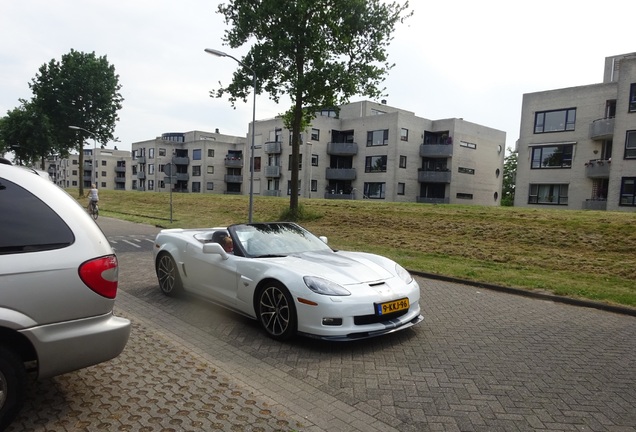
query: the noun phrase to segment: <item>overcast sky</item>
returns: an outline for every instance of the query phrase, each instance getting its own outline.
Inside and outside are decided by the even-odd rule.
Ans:
[[[432,120],[455,117],[504,131],[507,135],[507,147],[513,147],[518,137],[522,96],[526,93],[603,82],[604,57],[636,51],[634,32],[634,5],[622,0],[604,0],[591,6],[577,0],[536,0],[525,2],[506,0],[410,0],[414,16],[398,27],[389,50],[389,61],[396,63],[385,82],[388,104]],[[213,131],[218,127],[222,133],[245,136],[252,114],[251,99],[234,110],[226,99],[209,98],[209,91],[219,83],[228,84],[237,65],[232,59],[215,57],[204,52],[205,47],[219,49],[241,58],[248,48],[232,51],[220,42],[226,27],[217,10],[218,1],[184,0],[0,0],[0,117],[19,105],[19,100],[33,97],[28,84],[35,77],[39,67],[53,59],[59,60],[72,49],[107,57],[119,76],[124,101],[115,133],[118,148],[130,150],[131,143],[154,138],[166,132]],[[256,101],[256,120],[272,117],[289,109],[289,102],[277,105],[261,94]]]

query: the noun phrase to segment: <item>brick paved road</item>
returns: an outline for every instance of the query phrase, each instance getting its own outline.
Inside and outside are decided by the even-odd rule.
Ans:
[[[39,383],[30,390],[31,401],[13,430],[65,431],[70,430],[179,430],[420,431],[519,431],[532,430],[561,431],[636,431],[636,318],[629,316],[500,293],[446,282],[420,279],[425,321],[417,327],[380,338],[343,344],[301,339],[283,345],[266,338],[254,322],[193,298],[173,299],[160,294],[152,270],[150,252],[120,253],[121,275],[117,310],[135,322],[133,336],[123,355],[109,363]]]

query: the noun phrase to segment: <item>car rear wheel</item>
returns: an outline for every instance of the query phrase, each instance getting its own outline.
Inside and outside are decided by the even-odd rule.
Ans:
[[[16,416],[23,404],[26,384],[26,372],[23,364],[19,356],[9,349],[0,346],[0,430],[4,430]]]
[[[288,339],[295,335],[297,330],[297,319],[295,307],[293,299],[288,290],[282,284],[275,282],[271,282],[265,286],[259,292],[257,302],[258,319],[269,336],[273,339],[283,341]]]
[[[181,293],[183,289],[182,283],[180,277],[176,263],[170,254],[164,253],[158,259],[156,270],[160,289],[166,295],[171,296],[175,296]]]

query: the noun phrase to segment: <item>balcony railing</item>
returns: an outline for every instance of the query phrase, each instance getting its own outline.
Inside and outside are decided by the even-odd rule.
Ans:
[[[585,173],[588,178],[609,178],[610,172],[611,160],[602,160],[598,159],[596,160],[591,160],[585,163]]]
[[[591,140],[598,140],[611,139],[614,134],[615,120],[612,116],[612,118],[597,119],[590,124],[590,130],[589,134]]]
[[[585,201],[584,201],[582,206],[583,210],[596,210],[605,211],[607,208],[607,200],[605,199],[589,199]]]
[[[243,161],[242,159],[232,158],[225,158],[225,167],[232,168],[241,168],[243,165]]]
[[[352,156],[358,154],[358,147],[357,143],[347,143],[329,142],[327,145],[327,154],[331,155],[344,156]]]
[[[281,142],[265,142],[263,146],[263,152],[267,154],[280,154],[282,150],[281,146]]]
[[[326,168],[326,180],[356,180],[356,168]]]
[[[145,179],[146,177],[146,173],[144,172],[138,172],[137,177],[139,179]]]
[[[264,196],[276,197],[280,197],[281,195],[281,191],[279,190],[266,190],[262,192],[263,197]]]
[[[243,176],[241,175],[228,175],[226,174],[224,178],[225,182],[228,183],[242,183],[243,181]]]
[[[126,167],[124,166],[116,166],[115,168],[115,172],[118,173],[125,173],[126,171]]]
[[[137,156],[134,161],[138,164],[145,164],[146,162],[146,157],[142,156]]]
[[[451,172],[448,170],[441,171],[431,170],[418,170],[418,182],[423,183],[451,183]]]
[[[330,199],[347,200],[355,199],[355,197],[353,194],[335,193],[326,192],[324,195],[325,200],[326,199]]]
[[[420,157],[441,158],[445,158],[452,157],[453,153],[453,145],[449,144],[422,144],[420,147]]]
[[[280,166],[272,165],[268,165],[270,166],[265,166],[265,177],[272,178],[276,178],[280,177],[281,173],[280,172]]]
[[[189,179],[189,174],[187,173],[176,173],[175,176],[174,175],[176,181],[188,181]]]
[[[179,165],[189,165],[189,157],[185,156],[186,157],[178,157],[174,156],[172,161],[174,164]]]

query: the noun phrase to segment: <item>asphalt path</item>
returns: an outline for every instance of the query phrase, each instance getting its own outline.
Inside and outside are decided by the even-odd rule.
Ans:
[[[36,384],[28,395],[36,401],[28,404],[13,430],[65,431],[70,430],[98,430],[101,423],[112,430],[175,430],[421,431],[636,431],[636,319],[632,316],[420,277],[424,321],[416,327],[378,338],[346,343],[324,342],[301,338],[282,344],[266,337],[255,322],[192,297],[174,299],[164,296],[158,288],[152,262],[152,241],[159,228],[100,217],[98,223],[118,254],[120,265],[120,291],[116,311],[130,318],[137,327],[123,355],[109,363]],[[161,406],[166,396],[128,398],[120,410],[148,412],[147,422],[128,421],[126,415],[114,414],[114,394],[131,394],[130,381],[139,388],[151,378],[135,377],[139,360],[162,367],[164,363],[179,362],[171,352],[196,360],[197,371],[212,370],[223,379],[224,388],[234,388],[227,400],[233,401],[237,415],[222,422],[205,417],[203,408],[196,411],[198,418],[189,422],[175,422],[182,411]],[[191,394],[179,389],[180,403],[187,404],[214,396],[210,388]],[[91,383],[91,392],[71,391],[78,381]],[[187,371],[185,379],[199,372],[189,372],[188,362],[174,372],[175,376]],[[101,419],[98,408],[109,405],[108,423]],[[104,381],[104,375],[111,378],[107,386],[94,384]],[[68,420],[72,413],[84,423]],[[259,406],[248,418],[249,406]],[[235,394],[252,395],[244,400]]]

